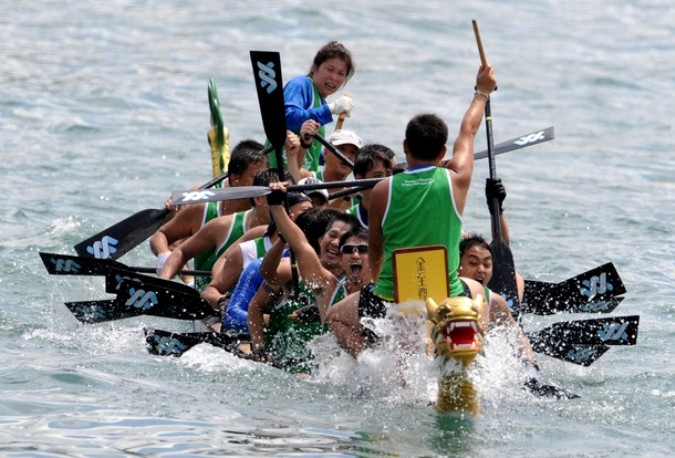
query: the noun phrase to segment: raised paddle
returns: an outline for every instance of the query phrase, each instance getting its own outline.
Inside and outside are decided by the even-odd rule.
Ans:
[[[285,103],[283,89],[283,82],[280,56],[279,52],[261,51],[250,51],[250,57],[264,130],[268,140],[274,149],[279,180],[283,180],[285,175],[282,151],[287,135],[287,127],[285,111]],[[299,290],[299,277],[296,266],[295,255],[291,249],[290,253],[293,293]],[[284,206],[288,213],[290,207],[287,193],[284,197]]]
[[[490,289],[504,297],[514,316],[518,317],[520,310],[516,279],[516,271],[512,253],[509,247],[503,238],[499,215],[499,199],[495,197],[489,200],[493,237],[491,244],[494,268],[492,277],[488,285]],[[491,179],[497,179],[496,164],[495,165],[490,97],[487,97],[485,108],[485,122],[487,138],[487,154],[489,165],[489,175]],[[482,65],[486,66],[487,62],[480,37],[477,23],[474,19],[472,22]]]
[[[172,201],[178,205],[203,202],[211,201],[258,197],[266,195],[271,191],[264,191],[259,187],[253,191],[251,187],[227,188],[225,193],[210,194],[214,191],[199,192],[194,190],[174,191],[171,196]],[[555,136],[554,127],[536,130],[503,142],[494,147],[494,154],[496,155],[554,140]],[[345,188],[343,187],[359,186],[365,188],[375,186],[366,180],[354,180],[347,182],[326,182],[322,184],[308,185],[292,185],[288,187],[288,191],[302,191],[318,189]],[[482,159],[487,157],[487,150],[475,153],[474,159]],[[331,144],[321,137],[320,141],[327,143],[329,149],[336,151],[336,157],[342,154]],[[270,145],[262,151],[266,154],[274,148]],[[344,157],[345,165],[353,166],[348,158]],[[226,199],[220,196],[230,196]],[[357,192],[356,188],[353,192]]]
[[[268,195],[272,192],[271,188],[263,186],[244,186],[242,187],[237,187],[199,191],[192,191],[188,190],[178,191],[172,191],[171,198],[175,205],[183,205],[214,201],[261,197]],[[346,181],[335,181],[312,184],[290,185],[285,188],[289,191],[304,191],[320,189],[329,189],[373,186],[384,178],[373,178],[369,179]]]
[[[501,154],[552,140],[555,138],[554,126],[543,129],[537,130],[506,141],[493,146],[493,153],[495,156]],[[489,155],[487,149],[474,154],[474,160],[486,158]]]

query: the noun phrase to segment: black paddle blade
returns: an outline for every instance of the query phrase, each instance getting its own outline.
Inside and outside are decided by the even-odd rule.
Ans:
[[[42,261],[49,274],[54,275],[105,275],[113,261],[109,261],[70,255],[43,252],[39,252]]]
[[[594,345],[635,345],[637,340],[639,321],[639,314],[630,316],[622,316],[553,323],[555,324],[529,335],[532,343],[536,342],[551,345],[557,345],[563,341],[571,344]]]
[[[166,209],[148,209],[140,211],[81,242],[74,246],[75,250],[79,256],[84,257],[115,260],[140,244],[148,238],[161,227],[170,212]]]
[[[133,310],[137,310],[141,314],[176,319],[193,320],[218,315],[218,311],[214,310],[200,295],[197,291],[179,283],[152,277],[141,276],[137,273],[133,279],[124,278],[119,285],[116,301],[119,307],[129,314]]]
[[[238,346],[243,342],[248,340],[248,335],[242,334],[229,335],[212,332],[184,333],[176,333],[155,329],[149,330],[145,329],[146,341],[149,353],[162,356],[174,356],[179,357],[189,349],[201,343],[207,343],[233,353],[239,356]]]
[[[554,127],[553,126],[535,131],[498,144],[494,146],[494,155],[502,154],[508,152],[518,149],[538,144],[552,140],[555,138]],[[481,159],[488,156],[488,150],[484,150],[474,154],[474,159]]]
[[[516,280],[516,270],[512,253],[508,245],[500,238],[496,238],[490,244],[492,252],[494,270],[488,286],[492,291],[504,297],[513,315],[516,316],[520,313],[520,308]]]
[[[606,345],[590,345],[572,344],[565,342],[560,342],[558,345],[552,346],[541,344],[533,345],[533,350],[539,353],[567,362],[587,367],[593,363],[611,348]]]
[[[66,306],[80,322],[87,324],[93,324],[115,320],[132,317],[140,315],[137,309],[132,309],[122,306],[115,300],[99,300],[97,301],[65,302]]]
[[[625,287],[614,265],[610,262],[595,268],[559,283],[552,283],[526,280],[522,308],[522,313],[532,313],[542,315],[547,315],[561,312],[572,313],[609,313],[620,304],[626,291]]]
[[[277,156],[277,160],[281,161],[281,153],[286,137],[286,130],[285,105],[283,91],[283,84],[279,52],[259,51],[250,51],[250,56],[265,134],[273,147]]]

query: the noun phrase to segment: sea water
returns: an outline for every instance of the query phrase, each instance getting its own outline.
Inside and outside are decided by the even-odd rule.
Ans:
[[[203,455],[462,456],[672,456],[675,446],[674,294],[675,266],[675,147],[672,118],[675,101],[675,6],[666,0],[594,1],[355,2],[77,1],[54,0],[41,2],[3,2],[0,7],[0,184],[0,453],[4,456],[199,456]],[[144,208],[161,208],[171,191],[208,181],[211,168],[206,134],[209,128],[208,81],[214,77],[231,142],[264,137],[248,51],[280,51],[284,80],[307,72],[316,49],[335,39],[350,47],[358,67],[345,89],[357,102],[345,125],[370,142],[386,143],[401,157],[405,123],[418,112],[436,112],[447,121],[453,138],[471,98],[479,61],[470,19],[478,20],[487,57],[494,66],[500,89],[491,97],[495,143],[553,125],[556,140],[497,157],[496,166],[509,194],[505,202],[516,265],[526,278],[557,282],[612,260],[629,291],[614,315],[641,315],[638,345],[613,348],[587,369],[539,355],[543,378],[581,395],[577,400],[538,399],[521,391],[505,343],[493,336],[482,382],[483,416],[476,418],[436,414],[432,405],[434,385],[424,361],[418,361],[404,389],[386,354],[366,353],[358,363],[335,352],[328,335],[320,349],[335,361],[307,381],[200,344],[180,358],[154,357],[146,352],[142,328],[185,329],[186,323],[146,316],[86,327],[75,320],[62,302],[108,298],[101,277],[48,276],[37,252],[73,253],[74,244]],[[490,232],[483,187],[489,164],[477,161],[464,220],[467,231]],[[151,266],[155,261],[146,243],[121,258],[128,265]],[[525,316],[524,327],[535,330],[556,321],[587,317],[566,315],[550,317]],[[476,150],[486,148],[484,128],[476,137]],[[419,215],[432,221],[443,215]]]

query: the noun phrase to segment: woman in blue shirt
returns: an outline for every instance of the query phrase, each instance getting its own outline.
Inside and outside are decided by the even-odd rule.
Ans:
[[[302,167],[313,172],[318,171],[322,145],[316,140],[310,140],[310,136],[317,133],[325,138],[325,124],[332,122],[333,116],[342,113],[349,113],[353,106],[353,99],[348,95],[342,95],[332,102],[327,104],[326,99],[338,91],[353,76],[355,68],[350,52],[345,46],[338,42],[332,41],[320,48],[313,60],[312,65],[308,74],[294,77],[284,87],[285,110],[287,129],[299,134],[304,123],[303,133],[306,137],[301,139],[301,143],[306,152]],[[270,169],[276,166],[275,156],[270,154]]]

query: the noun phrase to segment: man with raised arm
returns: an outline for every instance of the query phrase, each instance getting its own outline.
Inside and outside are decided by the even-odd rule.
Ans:
[[[413,117],[407,125],[403,147],[408,167],[404,172],[386,179],[376,185],[372,191],[369,215],[369,260],[375,282],[367,286],[359,293],[351,295],[331,308],[328,313],[328,321],[341,347],[353,355],[357,355],[366,347],[368,333],[359,322],[362,317],[384,317],[388,311],[386,303],[394,300],[394,277],[392,256],[395,249],[431,245],[443,245],[447,251],[450,296],[456,296],[473,294],[481,294],[482,286],[473,280],[461,281],[457,273],[459,262],[459,243],[462,233],[462,218],[473,170],[475,136],[480,126],[489,94],[497,87],[491,65],[481,66],[476,79],[476,91],[465,115],[454,143],[452,159],[442,162],[447,150],[448,128],[444,121],[434,114],[423,114]]]

